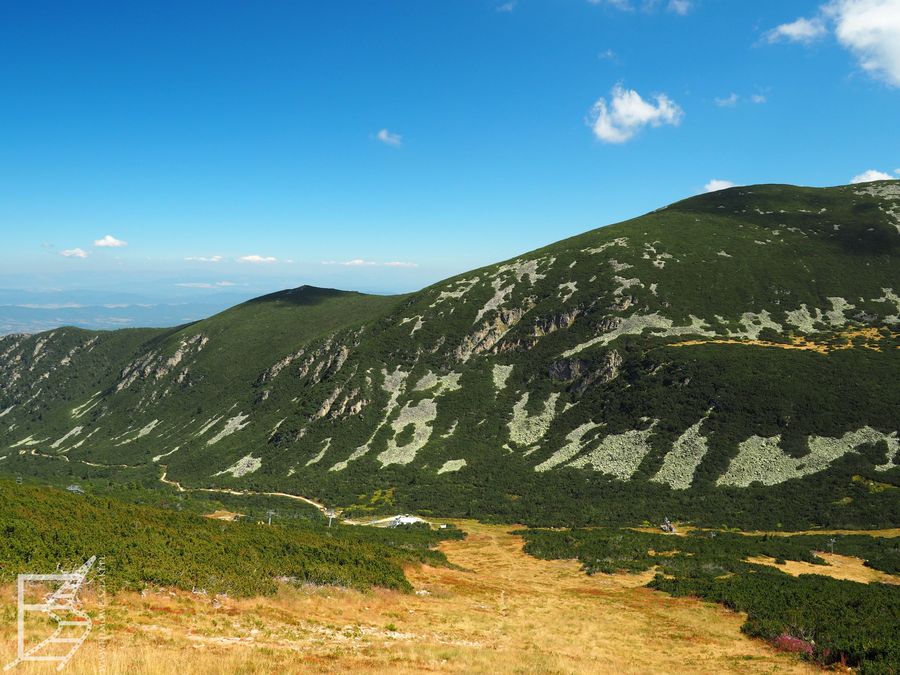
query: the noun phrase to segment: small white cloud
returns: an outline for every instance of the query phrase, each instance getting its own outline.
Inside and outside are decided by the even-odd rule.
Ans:
[[[234,286],[235,284],[229,281],[221,281],[213,283],[203,282],[190,282],[176,283],[174,286],[188,288],[209,289]]]
[[[395,261],[380,263],[359,258],[346,261],[337,261],[333,260],[321,261],[321,265],[338,265],[348,267],[371,267],[375,266],[398,267],[403,267],[407,268],[418,267],[418,263]]]
[[[705,192],[710,193],[730,188],[735,186],[735,183],[727,180],[717,179],[711,179],[704,187]]]
[[[629,0],[588,0],[589,4],[607,6],[624,11],[633,11],[634,8]]]
[[[792,22],[779,25],[765,34],[764,39],[770,43],[775,43],[783,41],[794,42],[809,44],[825,36],[828,32],[824,20],[818,16],[810,19],[801,17]]]
[[[894,170],[895,174],[900,175],[900,168]]]
[[[127,242],[118,239],[108,234],[100,239],[94,241],[94,246],[99,247],[121,248],[128,246]]]
[[[242,262],[256,264],[269,264],[277,262],[277,258],[273,257],[262,256],[253,254],[239,257],[237,262]]]
[[[592,108],[591,123],[593,132],[599,140],[609,143],[623,143],[631,139],[643,128],[647,126],[657,127],[667,125],[678,126],[683,116],[683,112],[677,104],[664,94],[654,96],[655,103],[644,100],[635,90],[627,90],[617,84],[613,89],[609,105],[604,98],[599,99]]]
[[[763,104],[767,102],[766,96],[759,94],[755,94],[750,97],[751,102],[755,104]]]
[[[618,60],[616,52],[610,48],[609,48],[604,51],[598,54],[598,58],[602,60],[614,61]]]
[[[392,132],[385,128],[383,128],[377,132],[376,137],[379,141],[389,146],[398,147],[402,145],[402,135]]]
[[[509,13],[513,12],[517,4],[517,0],[510,0],[512,1],[505,2],[501,4],[496,7],[496,11],[500,13]]]
[[[722,107],[734,107],[738,103],[739,99],[738,95],[736,93],[732,93],[728,96],[723,98],[715,98],[715,102],[717,106]]]
[[[621,11],[632,12],[636,10],[636,3],[640,6],[641,11],[648,14],[652,14],[658,11],[664,6],[668,12],[683,16],[688,14],[691,10],[693,6],[693,0],[669,0],[663,4],[665,0],[643,0],[639,4],[631,0],[588,0],[589,4],[613,8]]]
[[[337,265],[353,267],[372,266],[378,265],[375,262],[362,259],[353,259],[346,261],[336,261],[332,260],[326,261],[322,261],[321,264],[326,265]]]
[[[200,256],[192,256],[184,258],[186,261],[199,262],[208,262],[215,263],[223,261],[223,256],[217,255],[208,257]]]
[[[872,169],[871,169],[853,177],[850,182],[851,184],[855,184],[876,181],[889,180],[893,180],[893,176],[887,173]]]
[[[61,256],[69,258],[79,258],[83,259],[88,257],[89,254],[81,248],[74,248],[61,251],[60,254]]]

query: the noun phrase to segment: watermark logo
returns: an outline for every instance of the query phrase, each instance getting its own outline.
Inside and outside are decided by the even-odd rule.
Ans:
[[[78,595],[97,559],[94,555],[74,572],[49,574],[21,574],[17,577],[18,587],[17,658],[3,668],[7,672],[21,663],[34,662],[57,663],[56,670],[61,672],[94,630],[94,622],[88,613],[82,609]],[[31,613],[44,615],[50,625],[55,625],[51,634],[30,646],[26,628],[26,619]],[[51,590],[44,595],[41,602],[29,602],[29,590],[33,596],[36,583]],[[105,595],[101,577],[100,593]],[[102,572],[102,559],[97,569]]]

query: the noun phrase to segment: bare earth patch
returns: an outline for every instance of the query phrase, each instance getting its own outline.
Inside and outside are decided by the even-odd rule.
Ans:
[[[225,510],[218,510],[204,516],[210,519],[232,522],[243,516],[242,514]]]

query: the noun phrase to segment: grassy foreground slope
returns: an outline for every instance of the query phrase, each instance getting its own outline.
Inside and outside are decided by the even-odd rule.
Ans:
[[[171,331],[89,334],[70,330],[0,341],[0,471],[63,480],[135,481],[149,488],[162,474],[186,487],[300,494],[359,513],[403,510],[553,524],[622,523],[672,516],[709,524],[765,528],[870,527],[900,523],[900,444],[898,440],[900,284],[900,182],[885,182],[825,189],[770,185],[736,188],[689,199],[632,220],[598,229],[402,297],[380,298],[304,287],[251,302],[205,321]]]
[[[824,665],[839,663],[860,668],[863,673],[894,673],[900,666],[900,644],[897,640],[897,627],[900,622],[900,586],[877,583],[866,584],[829,578],[826,571],[793,577],[775,568],[747,562],[751,558],[767,555],[783,565],[787,560],[804,561],[825,567],[825,561],[813,553],[835,546],[837,551],[866,559],[867,565],[895,574],[900,573],[900,540],[859,536],[750,536],[714,531],[697,531],[682,537],[624,530],[529,531],[523,532],[526,552],[543,559],[578,559],[588,573],[643,572],[655,569],[655,576],[648,586],[678,596],[691,596],[713,601],[748,615],[741,629],[747,634],[768,640],[785,649],[799,652]],[[900,575],[890,579],[900,585]]]
[[[673,672],[812,674],[812,666],[739,633],[742,617],[710,603],[690,598],[670,598],[641,587],[653,574],[585,575],[574,561],[541,560],[523,553],[521,537],[509,533],[509,527],[464,521],[457,524],[468,533],[465,539],[444,541],[439,547],[451,564],[447,566],[420,565],[406,568],[415,594],[379,589],[367,592],[327,587],[281,585],[276,595],[256,598],[214,597],[150,588],[144,594],[119,593],[106,604],[104,625],[98,625],[65,671],[77,675],[97,675],[99,658],[104,658],[107,672],[152,675],[171,672],[173,662],[184,675],[240,672],[249,675],[280,673],[492,673],[503,675],[519,673]],[[0,663],[13,661],[16,642],[15,588],[0,584],[0,631]],[[89,592],[84,595],[88,612],[98,606]]]

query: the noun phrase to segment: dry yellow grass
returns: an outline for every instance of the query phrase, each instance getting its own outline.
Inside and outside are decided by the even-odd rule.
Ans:
[[[783,564],[776,564],[774,558],[762,556],[747,558],[748,562],[774,566],[786,573],[796,576],[803,574],[816,574],[844,580],[866,583],[878,582],[895,585],[900,585],[900,577],[867,567],[862,559],[855,557],[816,551],[816,555],[826,561],[827,566],[815,565],[810,563],[795,561],[787,561]]]
[[[107,610],[105,655],[108,673],[156,674],[160,673],[427,672],[557,673],[762,672],[813,672],[809,665],[739,633],[742,617],[721,607],[686,598],[673,598],[642,587],[650,575],[585,575],[575,561],[543,561],[523,554],[521,538],[509,534],[512,528],[467,522],[459,524],[470,533],[466,541],[444,543],[442,548],[458,569],[424,567],[407,570],[417,594],[377,590],[367,593],[334,588],[282,588],[276,597],[244,600],[206,598],[185,593],[122,594],[111,599]],[[98,640],[92,640],[78,653],[66,672],[78,674],[98,673],[100,652]],[[12,660],[15,613],[5,611],[0,628],[0,664]],[[0,597],[4,607],[13,601],[13,589],[7,586]],[[18,667],[17,673],[51,672],[49,668]]]
[[[733,530],[734,533],[749,536],[759,536],[766,535],[787,537],[801,535],[862,535],[887,538],[900,537],[900,528],[885,528],[883,529],[860,530],[840,529],[823,529],[788,531],[777,530],[773,531],[753,531]],[[675,535],[684,536],[694,531],[717,531],[711,529],[687,525],[676,522],[677,531]],[[647,533],[660,534],[661,530],[657,527],[634,527],[633,530]]]
[[[875,537],[882,537],[887,538],[900,537],[900,528],[885,528],[883,529],[860,530],[840,529],[822,529],[799,531],[747,531],[738,533],[750,536],[768,535],[781,536],[808,535],[865,535]]]
[[[846,331],[834,337],[847,339],[845,343],[828,342],[817,342],[798,336],[792,337],[790,342],[778,342],[762,340],[721,338],[717,339],[699,339],[680,341],[666,346],[676,347],[693,346],[707,344],[725,344],[796,350],[811,351],[822,354],[854,348],[864,348],[876,351],[882,351],[879,343],[887,337],[896,338],[897,334],[891,333],[887,336],[877,328],[861,328]]]

